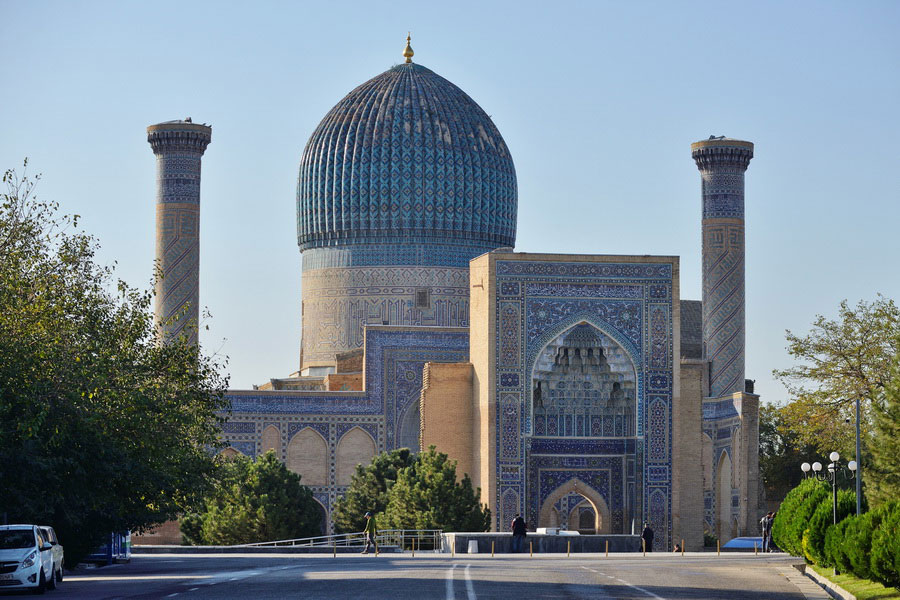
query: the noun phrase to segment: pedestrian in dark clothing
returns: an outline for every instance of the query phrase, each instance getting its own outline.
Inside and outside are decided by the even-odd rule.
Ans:
[[[654,533],[649,523],[645,523],[641,536],[643,547],[646,552],[652,552]]]
[[[527,529],[525,521],[520,514],[517,514],[511,523],[512,537],[512,552],[515,553],[522,552]]]
[[[364,531],[366,542],[365,548],[361,554],[367,554],[371,543],[377,554],[377,541],[376,543],[377,530],[375,518],[371,512],[366,512],[365,517],[367,521]]]
[[[773,513],[771,511],[764,515],[760,521],[762,540],[762,552],[768,552],[771,545],[771,534],[772,524],[774,520]]]

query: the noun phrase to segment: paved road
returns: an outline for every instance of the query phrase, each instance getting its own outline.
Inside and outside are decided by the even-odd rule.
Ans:
[[[131,563],[71,573],[56,591],[47,593],[49,598],[133,599],[172,598],[177,600],[283,598],[324,599],[328,598],[474,600],[548,598],[599,600],[695,599],[730,600],[799,600],[829,597],[807,581],[789,565],[796,560],[786,557],[695,554],[617,555],[543,555],[530,558],[526,555],[459,555],[455,557],[421,553],[416,556],[383,554],[379,556],[331,555],[135,555]]]

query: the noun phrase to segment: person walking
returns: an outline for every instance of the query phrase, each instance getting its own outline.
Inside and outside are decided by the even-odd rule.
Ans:
[[[526,523],[520,514],[516,514],[511,524],[512,538],[512,553],[518,553],[523,551],[524,541],[527,530]]]
[[[369,549],[370,545],[374,546],[375,551],[377,554],[377,543],[376,539],[377,533],[376,521],[374,516],[370,511],[365,513],[366,523],[364,531],[366,542],[365,548],[362,552],[362,554],[367,554]]]
[[[654,536],[654,532],[648,523],[644,523],[644,527],[641,535],[644,551],[648,552],[652,552]]]

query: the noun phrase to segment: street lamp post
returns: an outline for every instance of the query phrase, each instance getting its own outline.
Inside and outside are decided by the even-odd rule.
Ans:
[[[856,465],[858,470],[856,472],[856,513],[858,517],[861,513],[861,478],[862,474],[861,461],[860,422],[860,398],[857,394],[855,403],[856,413],[855,434],[856,432]]]
[[[859,491],[857,472],[858,465],[856,461],[849,461],[846,468],[849,470],[849,475],[840,465],[840,456],[838,452],[834,451],[829,454],[830,463],[827,466],[827,473],[822,473],[822,464],[817,461],[812,464],[805,462],[800,466],[805,476],[809,476],[811,471],[813,476],[822,481],[828,481],[832,484],[833,517],[833,524],[837,525],[837,489],[836,485],[839,473],[843,474],[845,478],[853,478],[857,479],[857,511],[859,511]],[[838,574],[837,566],[835,566],[834,573]]]

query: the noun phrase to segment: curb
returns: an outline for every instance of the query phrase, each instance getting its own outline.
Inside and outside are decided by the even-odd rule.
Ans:
[[[793,566],[804,575],[809,578],[826,591],[832,597],[839,600],[857,600],[856,596],[848,592],[833,582],[824,577],[812,569],[808,569],[806,563],[796,564]]]

